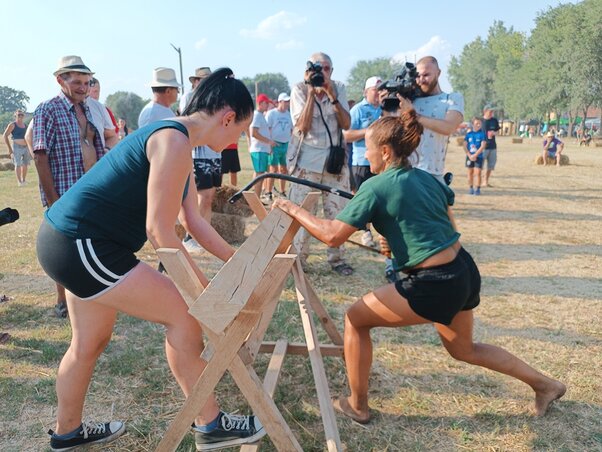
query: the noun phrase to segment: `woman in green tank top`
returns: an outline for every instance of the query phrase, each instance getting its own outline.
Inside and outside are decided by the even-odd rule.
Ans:
[[[333,400],[334,407],[343,414],[361,423],[369,423],[368,386],[372,357],[371,328],[394,327],[433,323],[446,349],[454,358],[510,375],[530,385],[535,392],[535,413],[544,415],[550,404],[565,393],[566,387],[561,383],[545,376],[502,348],[473,341],[473,310],[480,302],[480,277],[478,269],[470,255],[461,247],[449,207],[453,202],[453,192],[425,171],[410,168],[409,158],[418,146],[423,127],[415,111],[408,104],[399,117],[382,118],[370,125],[366,135],[366,157],[375,176],[366,181],[335,220],[320,219],[287,200],[277,199],[272,208],[280,208],[299,221],[308,232],[329,246],[340,246],[356,231],[371,222],[382,236],[381,251],[390,256],[392,251],[398,269],[407,274],[401,280],[378,288],[360,298],[347,310],[345,318],[344,347],[347,373],[351,394]]]

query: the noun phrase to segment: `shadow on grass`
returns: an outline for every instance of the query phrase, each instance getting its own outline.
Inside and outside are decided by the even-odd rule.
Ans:
[[[573,447],[578,446],[580,450],[599,450],[601,443],[600,433],[586,425],[579,425],[578,421],[584,412],[589,411],[591,416],[597,416],[593,411],[598,411],[598,417],[602,414],[601,408],[578,402],[560,400],[553,405],[545,417],[536,417],[526,414],[512,415],[484,412],[470,416],[453,413],[447,416],[409,415],[390,415],[372,409],[373,421],[362,429],[362,435],[357,434],[358,424],[337,414],[339,427],[345,432],[343,439],[349,445],[353,444],[353,450],[480,450],[488,436],[507,437],[506,441],[511,441],[512,435],[521,436],[526,433],[531,437],[530,444],[533,450],[576,450],[562,445],[569,443]],[[383,433],[390,432],[395,425],[397,441],[386,448],[387,438]]]
[[[531,244],[479,243],[463,242],[463,246],[481,263],[498,262],[504,260],[516,261],[529,260],[557,260],[569,255],[597,256],[602,257],[602,246],[598,245],[579,245],[547,244],[529,245]]]
[[[527,295],[570,298],[581,298],[593,301],[602,301],[599,294],[602,294],[602,280],[598,278],[587,278],[556,276],[544,276],[522,277],[509,276],[507,277],[483,277],[483,289],[482,293],[489,296],[510,295],[522,294]]]

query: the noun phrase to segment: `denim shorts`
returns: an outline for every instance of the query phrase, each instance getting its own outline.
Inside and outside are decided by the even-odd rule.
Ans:
[[[13,162],[16,167],[23,166],[28,166],[31,160],[31,158],[28,147],[13,143]]]
[[[456,314],[462,310],[471,310],[480,304],[480,297],[481,277],[478,269],[470,254],[461,247],[456,257],[452,262],[438,266],[410,271],[407,276],[394,284],[400,295],[407,299],[411,308],[416,314],[433,322],[449,325]]]

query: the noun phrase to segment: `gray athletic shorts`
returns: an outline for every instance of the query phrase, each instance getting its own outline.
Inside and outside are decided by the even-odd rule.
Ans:
[[[497,151],[496,147],[491,149],[485,149],[483,153],[483,158],[484,162],[487,162],[487,168],[488,170],[492,170],[495,168],[497,160]]]

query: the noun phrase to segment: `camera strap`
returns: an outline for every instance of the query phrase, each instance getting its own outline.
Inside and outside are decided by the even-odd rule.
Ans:
[[[330,131],[323,115],[322,109],[318,101],[314,98],[315,103],[318,108],[321,118],[325,126],[329,139],[331,147],[334,147]],[[341,131],[339,138],[339,146],[343,145],[342,144],[342,133]]]

